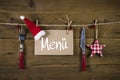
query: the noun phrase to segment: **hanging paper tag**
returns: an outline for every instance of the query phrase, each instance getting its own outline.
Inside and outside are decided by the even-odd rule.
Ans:
[[[66,30],[46,30],[46,36],[42,37],[40,40],[35,40],[34,43],[35,41],[34,48],[34,54],[37,55],[73,55],[73,30],[70,30],[68,35],[67,33],[66,35]]]

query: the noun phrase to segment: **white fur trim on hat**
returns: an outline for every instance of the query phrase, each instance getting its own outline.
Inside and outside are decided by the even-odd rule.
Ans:
[[[20,16],[20,19],[23,20],[24,20],[25,17],[24,16]]]
[[[34,37],[35,40],[39,40],[40,38],[46,34],[47,33],[43,30],[41,30],[41,31],[37,33]]]

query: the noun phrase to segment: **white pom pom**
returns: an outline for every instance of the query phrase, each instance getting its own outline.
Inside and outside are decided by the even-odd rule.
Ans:
[[[20,19],[23,20],[24,20],[25,17],[24,16],[20,16]]]

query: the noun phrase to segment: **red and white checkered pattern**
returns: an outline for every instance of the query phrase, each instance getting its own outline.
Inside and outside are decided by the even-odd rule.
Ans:
[[[92,51],[90,57],[91,57],[97,53],[98,54],[102,57],[103,57],[102,52],[101,50],[106,46],[104,45],[99,45],[99,44],[98,40],[95,40],[93,44],[94,45],[87,45]]]

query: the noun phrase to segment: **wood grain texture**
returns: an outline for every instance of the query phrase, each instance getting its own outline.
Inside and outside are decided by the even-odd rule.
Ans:
[[[66,11],[64,12],[71,11],[80,11],[82,8],[82,11],[97,11],[95,10],[100,11],[110,11],[114,9],[114,10],[118,10],[119,12],[119,1],[117,0],[111,1],[113,0],[104,0],[98,1],[94,0],[88,1],[90,0],[62,0],[58,1],[54,0],[49,1],[47,0],[32,0],[32,1],[35,5],[34,9],[33,7],[32,9],[29,2],[31,0],[25,0],[27,1],[21,0],[22,1],[17,0],[13,0],[12,2],[9,0],[6,1],[2,0],[1,0],[1,4],[0,5],[1,9],[11,11],[9,10],[16,11],[30,11],[32,10],[39,11],[37,10],[42,11],[52,11],[59,12],[57,11],[61,12],[59,11],[63,12]],[[10,7],[5,7],[8,6]]]
[[[106,44],[106,48],[103,48],[103,52],[104,58],[100,58],[97,54],[93,58],[89,58],[89,57],[91,50],[88,48],[86,48],[87,68],[88,69],[84,72],[81,71],[81,50],[79,47],[79,42],[81,27],[73,27],[74,33],[74,55],[72,56],[35,56],[33,52],[34,44],[33,38],[31,34],[26,27],[27,32],[26,36],[25,47],[25,63],[26,69],[24,70],[19,70],[19,65],[18,67],[19,59],[19,53],[18,55],[19,50],[18,31],[15,26],[5,25],[0,25],[0,80],[89,80],[119,80],[120,78],[120,48],[119,50],[120,44],[119,45],[120,39],[120,24],[114,24],[110,25],[107,25],[99,26],[99,40],[100,44]],[[120,21],[120,9],[119,5],[120,1],[118,0],[11,0],[0,0],[0,22],[22,23],[24,22],[19,19],[19,15],[23,15],[27,17],[34,22],[38,19],[40,24],[66,24],[64,23],[59,21],[58,18],[60,18],[65,19],[65,15],[68,15],[69,17],[73,22],[72,24],[84,24],[93,23],[94,19],[97,19],[99,23],[116,22]],[[91,44],[93,43],[94,35],[94,30],[92,29],[86,29],[86,44]],[[63,30],[67,28],[62,26],[58,27],[54,26],[48,27],[42,26],[43,29],[48,30]]]
[[[65,79],[70,80],[75,80],[73,79],[77,80],[81,79],[84,80],[88,80],[89,77],[89,80],[97,79],[100,80],[100,79],[107,80],[118,80],[119,76],[118,74],[120,74],[119,69],[120,71],[120,66],[118,65],[93,65],[86,67],[88,68],[87,71],[83,72],[82,73],[79,66],[70,66],[64,67],[66,66],[57,67],[59,66],[55,67],[36,67],[28,68],[25,70],[20,70],[16,68],[1,68],[0,73],[0,79],[5,80],[19,80],[24,79],[29,80],[27,79],[32,80],[40,80],[38,79],[47,80],[45,79],[54,80],[62,80],[60,79],[67,80]]]
[[[99,26],[98,37],[98,38],[107,39],[115,39],[120,38],[119,24],[111,24],[113,25],[109,25]],[[11,26],[7,25],[9,26],[1,25],[0,26],[0,38],[5,39],[17,39],[18,37],[18,33],[17,26]],[[73,27],[74,37],[74,39],[79,39],[80,37],[80,35],[81,27]],[[86,38],[90,39],[95,37],[94,30],[95,29],[86,29]],[[52,27],[44,27],[42,26],[43,29],[48,30],[64,30],[67,28],[62,26],[58,27],[54,27],[56,26]],[[29,39],[33,39],[33,37],[29,31],[28,31],[27,27],[25,27],[27,32],[26,38]]]

